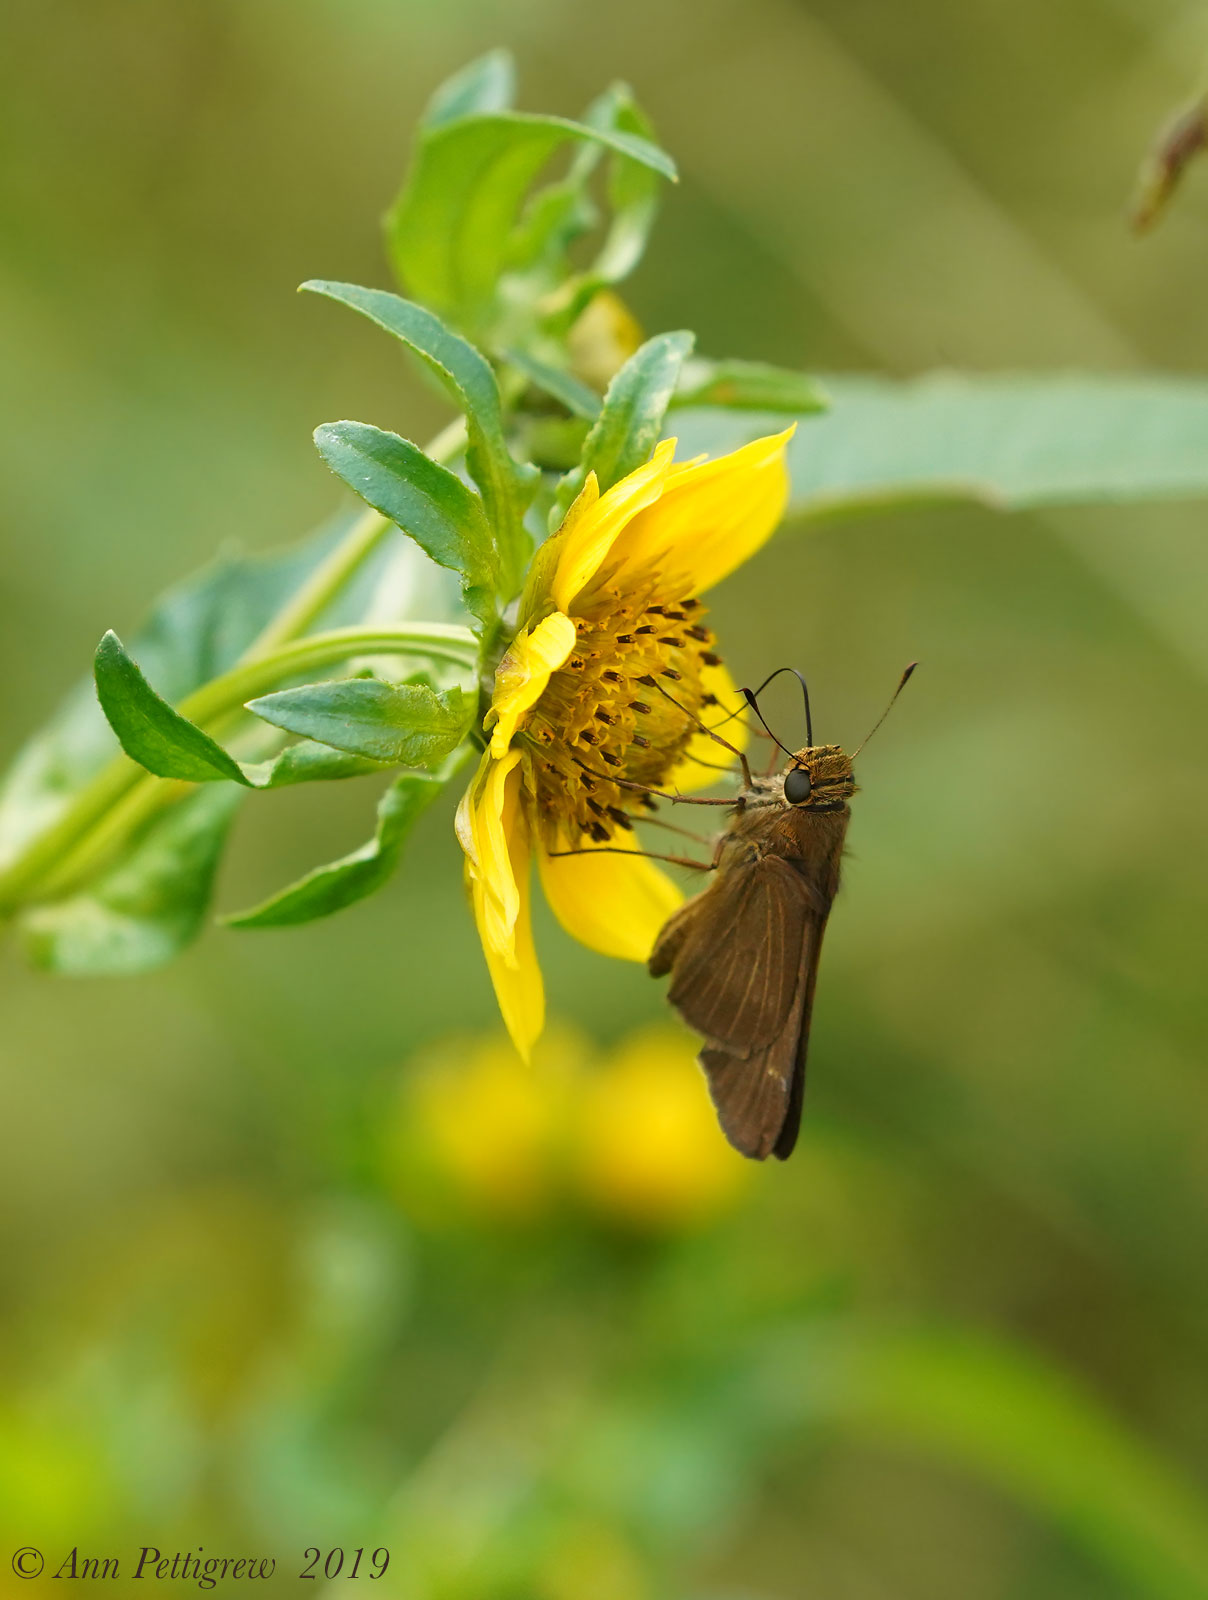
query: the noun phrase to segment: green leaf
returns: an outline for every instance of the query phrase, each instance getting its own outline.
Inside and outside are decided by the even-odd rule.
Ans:
[[[242,763],[242,770],[252,786],[259,789],[274,789],[319,781],[337,781],[383,772],[389,764],[345,752],[308,740],[303,740],[283,750],[274,760],[254,764]]]
[[[587,437],[581,464],[560,484],[551,514],[551,525],[557,526],[590,471],[595,471],[602,492],[647,461],[660,436],[664,418],[684,360],[690,354],[695,337],[688,331],[661,334],[644,343],[616,374],[608,388],[600,415]]]
[[[208,826],[218,848],[226,831],[225,805],[236,803],[243,790],[232,784],[211,784],[157,816],[155,830],[131,834],[78,891],[24,914],[21,925],[37,934],[32,947],[42,960],[59,971],[133,970],[160,962],[200,927],[203,907],[172,901],[170,881],[154,889],[162,899],[159,910],[135,902],[151,892],[143,867],[173,835],[167,821],[182,804],[191,807],[181,824],[185,846],[196,853]],[[166,701],[177,704],[233,667],[281,609],[328,559],[364,512],[340,516],[299,545],[264,556],[227,556],[169,590],[129,641],[129,651]],[[120,748],[99,704],[92,673],[74,688],[62,708],[20,752],[0,787],[0,880],[10,873],[111,765]],[[336,628],[359,622],[370,608],[398,618],[462,614],[453,584],[409,541],[394,533],[383,540],[337,598],[313,619],[317,627]],[[300,745],[273,763],[243,769],[248,782],[258,787],[322,777],[352,776],[357,758],[329,751],[321,757]],[[87,943],[120,947],[121,955],[84,954]],[[8,904],[29,904],[37,898],[36,883]],[[355,771],[381,771],[377,763],[362,762]],[[384,585],[389,596],[389,614],[378,596]]]
[[[416,767],[434,767],[461,743],[469,727],[473,709],[472,699],[456,688],[439,693],[421,684],[392,685],[373,679],[350,679],[288,689],[249,702],[247,709],[275,726],[336,748],[380,762]]]
[[[822,382],[831,404],[826,415],[804,421],[790,447],[791,519],[885,511],[921,501],[971,500],[1009,511],[1059,505],[1199,497],[1208,494],[1208,381],[1160,375],[1001,374],[980,376],[936,374],[906,381],[866,377],[825,377]],[[722,453],[783,426],[783,416],[686,409],[675,413],[675,430],[686,452]]]
[[[709,361],[701,359],[686,362],[681,372],[679,385],[671,400],[671,407],[712,406],[744,410],[757,410],[806,415],[828,410],[828,398],[821,386],[810,376],[764,363],[737,360]]]
[[[235,663],[285,601],[302,585],[344,535],[353,518],[342,516],[301,544],[267,556],[226,556],[167,591],[129,642],[132,653],[169,703],[179,701]],[[114,757],[118,745],[99,704],[92,673],[71,691],[62,707],[19,753],[0,787],[0,870],[58,818],[74,797]],[[400,540],[394,553],[382,548],[367,564],[364,572],[322,619],[333,624],[353,620],[362,612],[388,564],[402,550],[424,559]]]
[[[467,602],[473,614],[486,621],[495,614],[494,592],[497,568],[493,543],[481,500],[459,478],[432,460],[410,441],[363,423],[339,422],[321,426],[314,434],[316,445],[326,464],[359,496],[406,532],[434,562],[459,574]]]
[[[506,355],[507,361],[525,376],[535,386],[562,405],[574,416],[593,422],[599,417],[602,404],[600,396],[591,388],[568,372],[548,365],[519,350],[509,350]]]
[[[401,340],[429,366],[465,413],[468,433],[467,469],[481,491],[503,565],[505,586],[518,585],[532,544],[522,521],[540,476],[533,467],[517,465],[507,448],[499,393],[492,367],[483,356],[427,309],[391,293],[340,283],[312,280],[300,286],[355,309]]]
[[[200,789],[156,817],[132,842],[119,859],[83,892],[24,911],[16,922],[30,960],[44,969],[71,976],[129,975],[161,966],[193,941],[203,924],[220,855],[243,791],[223,786]]]
[[[991,1482],[1051,1524],[1060,1527],[1118,1581],[1120,1594],[1175,1600],[1208,1593],[1208,1505],[1191,1484],[1077,1383],[1025,1351],[952,1328],[875,1330],[844,1327],[837,1336],[803,1334],[795,1347],[804,1361],[803,1406],[807,1415],[833,1418],[869,1437],[923,1450]],[[777,1393],[783,1393],[784,1365],[779,1363]]]
[[[293,926],[327,916],[377,892],[394,873],[410,830],[467,757],[466,748],[456,751],[438,774],[407,773],[388,787],[379,804],[375,836],[359,849],[333,863],[312,870],[306,876],[250,910],[223,918],[227,925],[242,929]]]
[[[641,258],[658,209],[660,174],[654,169],[617,152],[610,160],[606,195],[613,219],[597,257],[578,285],[571,316],[577,313],[600,288],[626,278]],[[636,103],[629,85],[617,82],[589,108],[584,119],[590,126],[640,138],[654,145],[653,127]]]
[[[155,776],[192,782],[207,782],[224,779],[247,783],[239,764],[207,734],[179,714],[153,690],[114,632],[106,632],[94,656],[94,673],[98,698],[106,717],[127,754]]]
[[[408,180],[386,220],[388,254],[409,293],[465,327],[474,328],[491,302],[508,254],[522,201],[543,166],[562,144],[588,142],[618,153],[674,181],[675,165],[663,151],[639,136],[607,127],[592,127],[557,117],[505,112],[466,117],[422,132]]]
[[[421,119],[421,126],[428,129],[435,128],[469,115],[507,110],[513,102],[515,85],[514,59],[508,50],[500,48],[486,53],[452,75],[433,93]]]

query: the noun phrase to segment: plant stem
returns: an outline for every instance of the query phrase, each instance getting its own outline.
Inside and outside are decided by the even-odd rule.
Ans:
[[[250,661],[267,654],[303,634],[372,552],[383,537],[394,525],[378,512],[370,509],[361,514],[338,545],[250,645],[241,660]]]
[[[124,754],[110,762],[76,797],[63,815],[0,875],[0,913],[15,910],[35,887],[47,895],[61,893],[101,859],[111,844],[184,790],[184,785],[156,780]],[[227,673],[196,690],[179,704],[179,713],[199,725],[212,724],[286,678],[359,655],[390,652],[411,653],[451,661],[473,672],[477,665],[478,644],[469,630],[456,625],[418,624],[349,627],[295,640],[254,658],[246,657]]]

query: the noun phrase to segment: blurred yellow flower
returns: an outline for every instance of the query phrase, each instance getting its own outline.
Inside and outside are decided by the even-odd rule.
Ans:
[[[747,1164],[731,1150],[716,1125],[695,1059],[695,1043],[671,1026],[660,1025],[635,1033],[603,1059],[593,1059],[583,1040],[569,1028],[550,1028],[527,1065],[504,1037],[449,1039],[412,1065],[404,1081],[400,1111],[400,1187],[408,1207],[424,1221],[468,1214],[508,1223],[528,1223],[576,1209],[627,1229],[673,1232],[705,1223],[727,1210],[751,1175]]]
[[[645,962],[658,931],[683,898],[678,888],[651,860],[613,844],[619,828],[624,839],[647,797],[632,785],[686,790],[712,782],[715,747],[694,719],[722,719],[735,702],[732,682],[716,654],[698,595],[739,566],[768,539],[783,514],[789,488],[784,456],[791,428],[719,458],[674,465],[674,439],[658,445],[650,461],[601,494],[592,473],[559,530],[537,553],[521,600],[518,633],[498,667],[486,724],[491,742],[458,811],[458,833],[465,855],[475,917],[503,1018],[517,1049],[527,1057],[544,1024],[544,990],[531,936],[529,897],[530,857],[535,849],[546,899],[569,933],[604,954]],[[740,724],[730,723],[730,736],[738,743]]]
[[[506,1038],[452,1037],[413,1065],[404,1084],[400,1128],[409,1153],[427,1173],[453,1189],[466,1209],[507,1221],[526,1221],[547,1212],[560,1182],[559,1169],[565,1154],[565,1125],[585,1046],[568,1030],[551,1030],[530,1064],[523,1063]]]
[[[581,1103],[575,1173],[581,1192],[593,1209],[615,1220],[648,1228],[673,1229],[707,1221],[726,1209],[749,1179],[750,1169],[719,1133],[696,1060],[696,1043],[672,1027],[657,1025],[631,1036],[587,1082]]]

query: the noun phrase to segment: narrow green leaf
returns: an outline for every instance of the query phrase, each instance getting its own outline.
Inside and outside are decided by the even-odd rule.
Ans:
[[[435,128],[469,115],[507,110],[513,102],[515,85],[514,59],[509,51],[500,47],[488,52],[470,63],[448,78],[433,93],[421,119],[421,126],[428,129]]]
[[[830,1417],[868,1437],[924,1451],[992,1483],[1075,1540],[1118,1583],[1120,1594],[1177,1600],[1208,1594],[1208,1505],[1194,1486],[1071,1378],[1023,1350],[954,1328],[886,1329],[844,1327],[838,1335],[806,1335],[795,1343],[795,1356],[779,1351],[777,1394],[785,1393],[785,1359],[795,1360],[803,1373],[802,1408],[807,1416]]]
[[[489,304],[508,254],[521,203],[540,170],[559,147],[568,141],[596,143],[674,181],[676,173],[672,159],[643,137],[605,127],[593,127],[556,117],[507,112],[466,117],[423,132],[408,178],[386,221],[388,251],[401,281],[411,294],[464,326],[473,327],[484,306]]]
[[[193,782],[207,782],[225,779],[243,784],[247,781],[238,763],[209,736],[178,713],[153,690],[114,632],[108,631],[103,638],[95,654],[94,671],[98,698],[106,717],[128,756],[157,776]]]
[[[18,931],[31,961],[44,969],[71,976],[123,976],[150,970],[169,961],[195,939],[203,924],[221,851],[243,791],[223,786],[203,788],[158,815],[132,842],[118,861],[83,892],[24,911],[17,921]]]
[[[735,360],[716,361],[695,360],[684,363],[679,385],[671,401],[671,407],[706,406],[807,415],[828,410],[828,398],[823,389],[812,377],[764,363]]]
[[[534,468],[515,463],[506,444],[499,392],[491,366],[475,348],[453,332],[432,312],[396,295],[349,284],[312,280],[300,286],[355,309],[401,340],[429,366],[465,413],[468,433],[467,468],[482,494],[501,557],[507,586],[519,583],[531,544],[522,519],[540,477]]]
[[[1010,511],[1058,505],[1201,497],[1208,493],[1208,381],[1161,375],[1001,374],[970,376],[942,373],[905,381],[869,377],[827,376],[821,379],[831,406],[825,415],[805,421],[788,450],[792,487],[789,519],[860,514],[937,500],[972,500]],[[687,408],[675,412],[675,430],[686,452],[721,453],[783,426],[784,417]]]
[[[480,498],[459,479],[408,440],[363,423],[339,422],[321,426],[314,434],[316,445],[326,464],[359,496],[406,532],[437,564],[459,573],[470,610],[484,621],[493,615],[497,565],[491,535]]]
[[[564,478],[558,490],[551,513],[551,525],[557,526],[590,471],[595,471],[602,491],[607,489],[648,460],[662,430],[663,421],[684,360],[690,354],[695,337],[688,330],[661,334],[644,343],[614,377],[606,393],[599,417],[587,437],[580,466]]]
[[[439,693],[421,684],[392,685],[373,679],[350,679],[288,689],[249,702],[247,709],[275,726],[350,753],[396,765],[432,768],[441,762],[465,737],[473,711],[472,699],[457,688]]]
[[[529,379],[532,384],[560,403],[574,416],[593,422],[599,417],[602,404],[600,396],[587,385],[568,372],[550,366],[519,350],[511,350],[506,353],[506,360]]]
[[[464,749],[454,752],[440,772],[433,774],[409,773],[400,777],[387,789],[379,804],[376,833],[365,845],[340,860],[318,868],[254,908],[222,919],[231,927],[248,929],[292,926],[327,916],[377,892],[393,874],[411,829],[464,760],[468,752]]]

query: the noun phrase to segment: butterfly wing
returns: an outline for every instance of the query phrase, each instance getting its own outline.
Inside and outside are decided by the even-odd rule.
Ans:
[[[736,819],[716,880],[667,922],[649,962],[652,975],[673,974],[669,997],[689,1025],[706,1037],[700,1058],[724,1133],[739,1151],[755,1158],[787,1158],[795,1144],[801,1115],[806,1050],[822,937],[839,880],[839,864],[850,814],[846,806],[827,811],[784,811],[766,827],[757,816],[752,827]]]
[[[724,1133],[737,1150],[756,1159],[791,1154],[800,1118],[805,1052],[821,940],[832,896],[804,869],[805,862],[775,854],[755,857],[730,865],[709,888],[677,912],[660,935],[649,965],[653,975],[672,972],[669,998],[686,1022],[706,1038],[701,1060]]]

